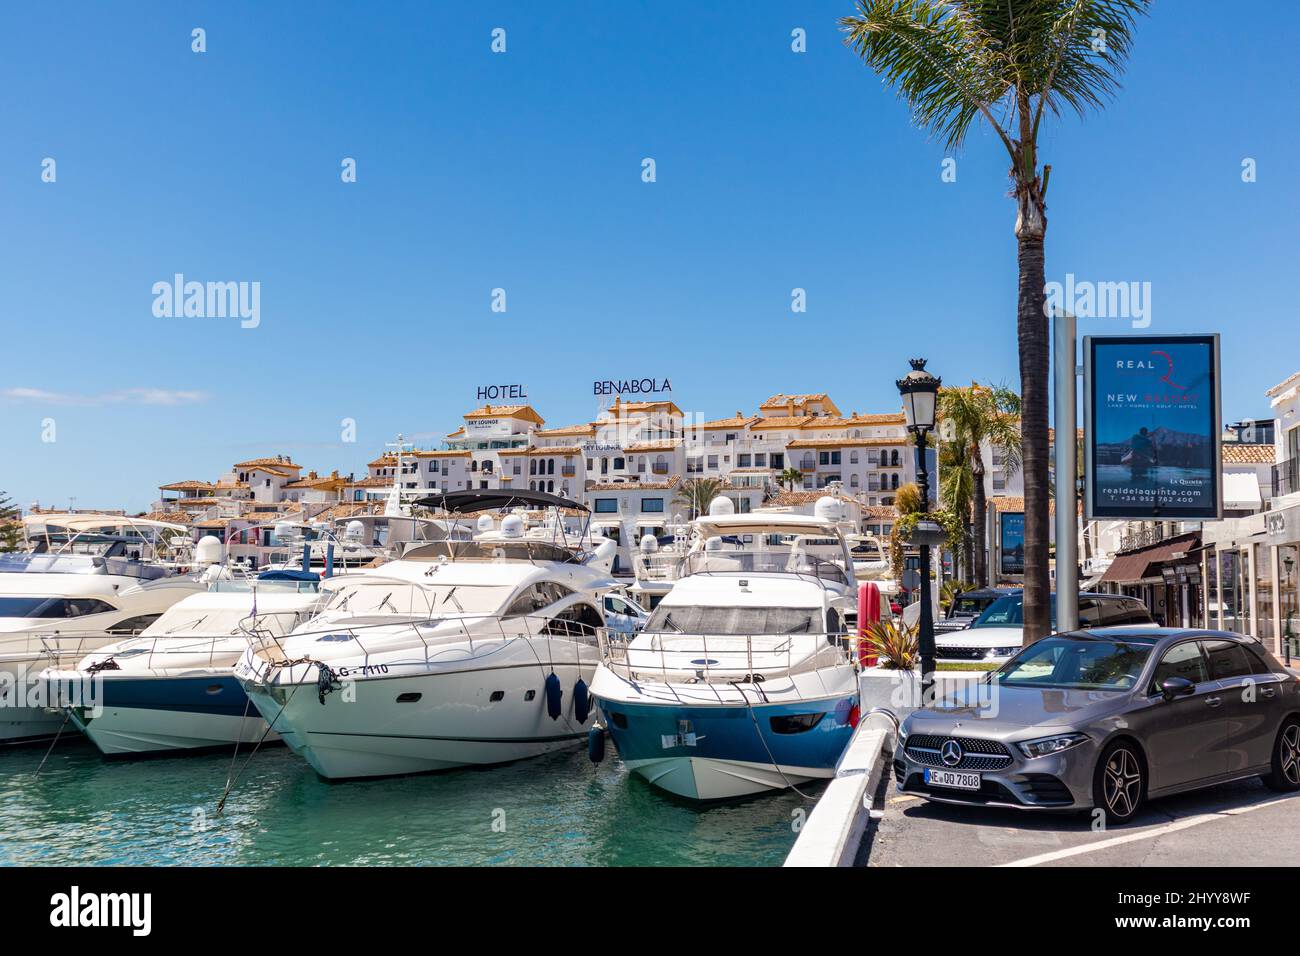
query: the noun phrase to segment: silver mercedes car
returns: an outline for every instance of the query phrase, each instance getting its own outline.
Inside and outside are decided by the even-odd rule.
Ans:
[[[1146,800],[1257,774],[1276,791],[1300,791],[1300,683],[1252,638],[1218,631],[1154,628],[1108,628],[1052,635],[1026,648],[985,679],[975,695],[967,691],[910,714],[901,726],[894,764],[897,790],[937,801],[1042,810],[1103,810],[1109,823],[1128,822]]]

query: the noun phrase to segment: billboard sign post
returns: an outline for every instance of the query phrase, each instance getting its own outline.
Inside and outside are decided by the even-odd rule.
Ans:
[[[1218,334],[1153,336],[1089,336],[1084,339],[1086,439],[1086,514],[1089,519],[1178,520],[1210,520],[1222,517],[1221,417]]]

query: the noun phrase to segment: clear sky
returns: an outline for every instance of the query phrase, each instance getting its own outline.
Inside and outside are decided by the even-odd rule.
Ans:
[[[668,376],[680,407],[714,417],[751,410],[772,392],[829,391],[844,412],[893,410],[908,356],[923,354],[946,382],[1016,381],[1014,215],[1001,145],[981,129],[957,157],[956,182],[941,179],[945,150],[911,125],[905,106],[842,43],[836,20],[853,9],[850,1],[480,3],[10,3],[0,19],[0,488],[21,504],[144,509],[164,481],[214,477],[242,458],[286,452],[309,468],[358,472],[400,430],[430,445],[460,424],[481,383],[521,383],[550,426],[591,419],[597,410],[592,380]],[[1263,390],[1300,368],[1295,259],[1300,143],[1294,54],[1300,30],[1294,17],[1222,18],[1217,0],[1164,0],[1138,29],[1134,59],[1118,99],[1102,114],[1050,123],[1041,150],[1051,165],[1047,278],[1151,282],[1151,332],[1222,332],[1225,421],[1269,413]],[[155,317],[153,283],[187,280],[260,282],[260,325],[242,329],[237,318]],[[1080,334],[1131,331],[1128,321],[1080,321]],[[192,53],[192,28],[206,29],[206,53]],[[807,30],[807,53],[791,52],[794,28]],[[806,289],[807,312],[791,312],[793,288]],[[340,181],[344,158],[356,159],[357,182]],[[356,443],[341,442],[342,419],[356,420]],[[492,289],[505,289],[507,313],[492,312]],[[1242,182],[1242,159],[1256,160],[1257,182]],[[490,50],[495,27],[506,29],[506,53]],[[644,158],[655,159],[657,182],[642,182]],[[55,159],[55,182],[42,182],[44,159]]]

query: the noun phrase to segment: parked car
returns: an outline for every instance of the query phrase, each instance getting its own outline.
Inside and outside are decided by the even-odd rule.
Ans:
[[[631,636],[639,633],[650,615],[627,594],[621,591],[604,596],[605,625],[614,631]]]
[[[999,587],[971,589],[955,596],[945,616],[936,622],[934,628],[936,634],[944,633],[967,628],[993,603],[1004,596],[1017,593],[1018,589]]]
[[[1300,790],[1300,684],[1255,639],[1225,632],[1158,628],[1107,628],[1054,635],[1036,642],[984,679],[990,706],[972,706],[968,700],[944,702],[912,713],[903,721],[893,764],[897,790],[942,802],[1050,810],[1103,809],[1110,824],[1131,820],[1145,800],[1254,775],[1279,792]]]
[[[988,663],[1001,663],[1018,653],[1023,645],[1023,590],[1016,589],[995,600],[966,629],[936,635],[936,659],[943,663],[981,662]],[[1079,598],[1079,624],[1081,628],[1124,626],[1157,626],[1144,604],[1135,598],[1101,593],[1080,593]],[[1056,618],[1056,595],[1051,594],[1051,623],[1054,631]]]

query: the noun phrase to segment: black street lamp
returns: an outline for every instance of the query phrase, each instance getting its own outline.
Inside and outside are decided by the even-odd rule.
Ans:
[[[910,359],[912,371],[896,382],[903,400],[907,429],[916,436],[917,481],[927,515],[930,510],[929,478],[926,460],[929,433],[935,428],[937,394],[942,381],[925,370],[925,359]],[[933,687],[935,663],[935,651],[930,574],[930,547],[943,542],[945,534],[935,522],[922,519],[917,524],[910,541],[919,546],[921,589],[919,631],[919,646],[923,703],[929,703]]]

